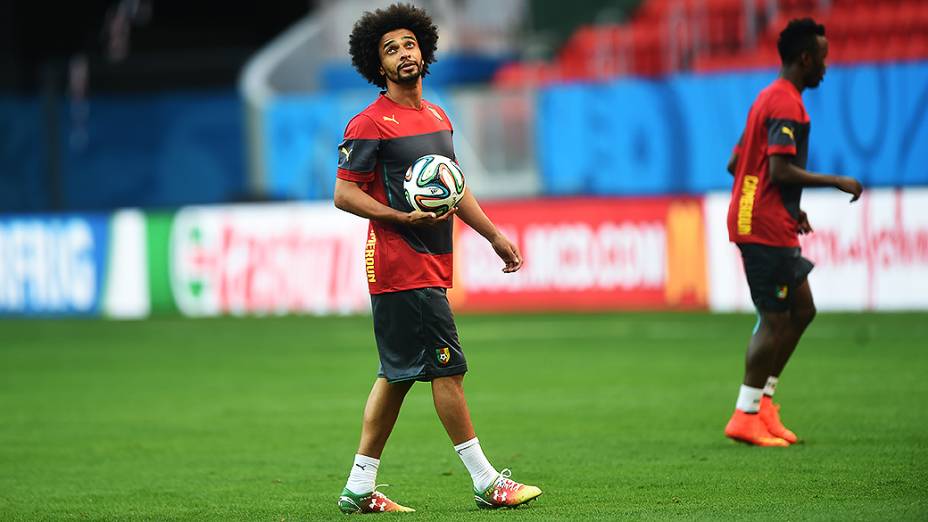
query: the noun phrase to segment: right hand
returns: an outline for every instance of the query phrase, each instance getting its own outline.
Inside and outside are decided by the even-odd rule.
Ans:
[[[863,189],[861,183],[853,177],[845,176],[838,176],[835,185],[836,188],[853,196],[850,202],[854,202],[859,199]]]
[[[495,238],[490,241],[494,250],[500,258],[504,261],[505,265],[501,271],[505,273],[512,273],[517,271],[521,268],[523,261],[521,254],[517,246],[502,234],[498,234]]]
[[[433,226],[444,222],[448,220],[457,212],[456,206],[441,216],[437,216],[434,212],[426,212],[415,210],[407,214],[406,215],[406,223],[415,226]]]

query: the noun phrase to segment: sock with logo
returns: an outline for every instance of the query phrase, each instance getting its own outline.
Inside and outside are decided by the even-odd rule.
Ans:
[[[745,385],[741,385],[738,397],[736,404],[736,408],[746,413],[758,413],[761,399],[763,393],[763,389],[750,387]]]
[[[778,378],[774,376],[769,376],[763,389],[763,395],[767,396],[772,398],[776,390],[778,383]]]
[[[380,460],[359,454],[356,454],[347,483],[345,487],[354,494],[364,494],[372,492],[375,487],[376,477],[379,466]]]
[[[481,492],[487,489],[496,479],[499,474],[489,462],[484,454],[477,438],[475,438],[454,446],[454,450],[458,453],[464,464],[471,475],[475,490]]]

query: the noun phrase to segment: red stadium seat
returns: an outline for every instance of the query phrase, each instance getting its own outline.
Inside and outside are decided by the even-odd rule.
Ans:
[[[654,76],[690,69],[699,72],[753,68],[774,68],[780,65],[775,43],[780,30],[791,18],[812,16],[826,25],[831,44],[829,62],[840,63],[909,60],[928,57],[928,0],[834,0],[824,4],[818,0],[778,0],[777,16],[766,20],[769,0],[754,0],[754,13],[761,24],[755,48],[745,48],[746,15],[745,0],[644,0],[635,12],[630,23],[620,25],[584,26],[577,29],[561,50],[553,64],[530,63],[520,67],[508,65],[499,71],[494,81],[503,85],[564,80],[596,80],[627,74]]]

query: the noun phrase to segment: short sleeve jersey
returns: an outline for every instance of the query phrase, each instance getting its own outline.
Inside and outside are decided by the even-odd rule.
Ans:
[[[749,112],[746,126],[735,151],[738,157],[728,216],[729,240],[736,243],[751,243],[787,247],[799,247],[797,224],[802,189],[798,186],[772,184],[769,174],[769,157],[773,155],[787,155],[791,163],[804,169],[807,164],[810,121],[799,92],[790,81],[780,78],[761,91]]]
[[[438,106],[423,99],[419,109],[399,105],[382,94],[377,100],[349,121],[343,139],[338,148],[337,178],[356,183],[378,202],[403,212],[413,211],[404,196],[403,183],[406,171],[415,160],[427,154],[438,154],[455,159],[452,141],[453,128],[446,113]],[[364,260],[370,294],[377,294],[429,287],[451,288],[452,284],[452,220],[432,227],[412,227],[370,220]]]

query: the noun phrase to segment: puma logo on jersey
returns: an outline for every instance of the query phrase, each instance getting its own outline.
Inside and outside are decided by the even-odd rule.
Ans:
[[[781,131],[782,133],[788,135],[791,139],[795,141],[795,138],[792,129],[786,126],[782,126]]]
[[[394,114],[389,117],[385,116],[382,116],[383,120],[387,121],[391,121],[398,125],[399,125],[399,123],[395,118],[395,114]]]
[[[345,163],[349,162],[352,149],[348,149],[347,147],[340,147],[339,152],[344,154],[345,156]]]
[[[437,110],[430,106],[427,106],[427,108],[438,120],[443,121],[443,117],[439,114]]]

